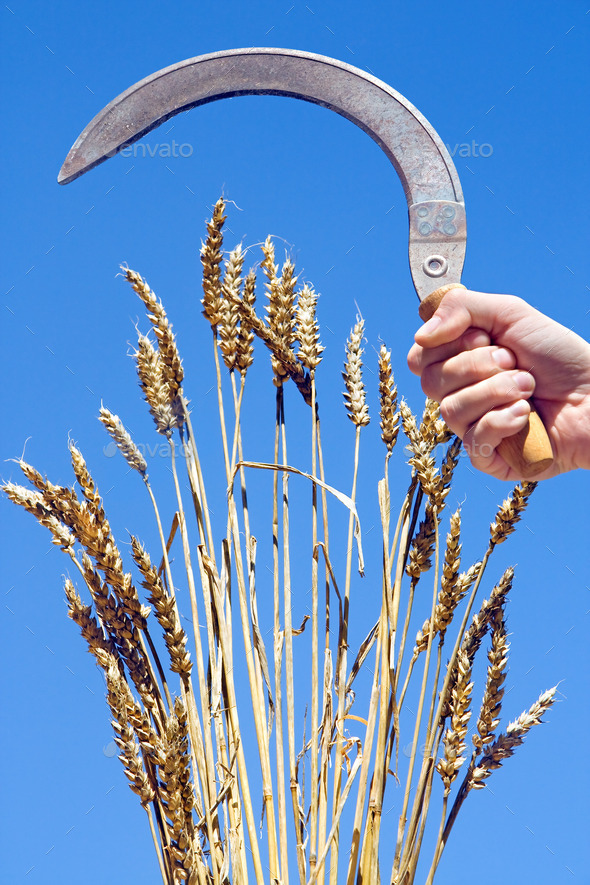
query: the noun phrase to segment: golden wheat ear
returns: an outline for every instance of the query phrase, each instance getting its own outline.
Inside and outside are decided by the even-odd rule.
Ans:
[[[365,389],[362,377],[362,356],[363,352],[362,343],[364,335],[364,320],[358,319],[350,334],[346,347],[346,359],[342,375],[345,383],[344,400],[349,419],[357,426],[366,426],[370,421]]]

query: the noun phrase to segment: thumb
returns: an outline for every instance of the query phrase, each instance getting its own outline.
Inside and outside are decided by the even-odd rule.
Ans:
[[[457,339],[469,328],[477,328],[486,331],[492,339],[498,336],[511,324],[520,317],[522,312],[520,305],[526,308],[525,303],[513,296],[490,294],[472,291],[461,288],[450,289],[444,297],[434,315],[416,332],[415,340],[420,346],[430,348],[449,343]]]

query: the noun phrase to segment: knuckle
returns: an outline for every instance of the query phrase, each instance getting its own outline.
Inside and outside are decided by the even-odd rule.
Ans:
[[[466,372],[472,377],[478,379],[490,373],[485,371],[487,367],[486,365],[487,361],[482,353],[477,350],[470,350],[465,353]]]
[[[504,402],[508,399],[518,397],[519,393],[514,378],[514,373],[507,371],[494,374],[489,380],[490,398],[498,404]]]
[[[499,368],[493,359],[491,350],[487,347],[480,347],[465,353],[466,366],[466,370],[472,377],[478,381],[484,381],[491,378],[499,373]]]
[[[530,305],[524,299],[519,296],[510,294],[504,296],[507,300],[510,307],[515,308],[521,310],[526,310],[530,309]]]
[[[491,410],[482,415],[478,422],[477,431],[477,438],[480,443],[484,439],[494,430],[496,423],[495,419],[496,415],[495,410]]]
[[[469,329],[462,337],[462,343],[464,351],[474,351],[490,345],[491,341],[490,337],[484,330],[476,329]]]
[[[493,459],[495,452],[495,446],[489,441],[490,437],[489,432],[491,428],[487,413],[474,425],[468,430],[464,444],[467,452],[473,464],[481,469]]]
[[[449,428],[460,436],[464,435],[460,431],[464,428],[460,419],[460,399],[455,396],[450,396],[443,398],[440,407],[440,412],[443,419]]]
[[[408,354],[407,361],[408,366],[411,372],[416,375],[420,375],[422,367],[421,364],[422,349],[417,345],[413,345]]]
[[[451,311],[462,305],[465,297],[466,290],[460,286],[452,289],[447,292],[443,301],[443,304]]]
[[[434,399],[438,399],[438,395],[440,394],[440,372],[436,370],[433,366],[429,366],[423,369],[421,377],[421,385],[425,394]]]

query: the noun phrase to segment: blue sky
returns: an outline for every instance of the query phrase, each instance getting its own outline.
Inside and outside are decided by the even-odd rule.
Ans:
[[[101,400],[124,419],[157,467],[157,439],[139,399],[129,353],[140,308],[117,272],[122,261],[141,272],[164,301],[177,332],[188,375],[187,391],[212,459],[218,450],[208,332],[200,315],[198,249],[210,208],[221,192],[237,204],[228,217],[227,245],[259,243],[269,232],[283,238],[302,273],[321,294],[319,316],[323,327],[326,445],[347,453],[330,464],[332,483],[349,488],[353,439],[339,399],[344,341],[359,309],[366,320],[368,366],[381,337],[391,347],[398,386],[416,411],[424,398],[404,362],[419,318],[407,262],[407,217],[402,187],[381,149],[351,123],[318,107],[275,97],[240,98],[208,105],[173,119],[145,139],[152,150],[114,158],[63,189],[55,179],[71,143],[95,114],[125,88],[162,67],[208,52],[245,46],[279,46],[321,53],[361,67],[393,86],[424,114],[453,152],[467,203],[468,243],[463,283],[474,289],[518,294],[588,339],[590,332],[590,277],[588,273],[588,60],[590,15],[582,2],[400,3],[296,2],[211,4],[138,2],[82,4],[12,0],[0,10],[4,129],[2,181],[5,254],[2,262],[3,478],[18,480],[19,470],[7,460],[22,453],[55,482],[72,483],[66,441],[76,439],[95,476],[120,539],[129,527],[149,538],[151,530],[139,487],[111,451],[96,417]],[[113,752],[102,679],[67,616],[61,583],[67,562],[30,518],[2,500],[2,629],[4,790],[2,868],[9,883],[158,881],[146,823]],[[588,777],[583,738],[588,733],[588,637],[590,558],[587,547],[589,474],[576,473],[540,484],[519,532],[499,550],[489,580],[516,561],[517,575],[508,614],[512,649],[504,725],[546,689],[560,682],[560,702],[483,793],[471,796],[446,851],[437,883],[480,881],[590,882],[586,842]],[[464,501],[466,562],[480,555],[490,519],[510,487],[474,473],[463,459],[452,504]],[[273,392],[266,375],[250,434],[261,460],[269,460]],[[381,455],[375,419],[366,434],[361,517],[369,527],[375,504],[372,464]],[[405,475],[401,465],[391,470],[403,494]],[[176,142],[176,157],[161,148]]]

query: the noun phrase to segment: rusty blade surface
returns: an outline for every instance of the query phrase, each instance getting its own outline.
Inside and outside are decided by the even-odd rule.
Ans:
[[[69,183],[130,145],[174,115],[205,103],[239,95],[268,94],[292,97],[318,104],[336,112],[359,126],[383,149],[400,177],[408,203],[410,226],[409,249],[410,267],[418,296],[422,299],[441,284],[460,282],[466,247],[465,213],[462,192],[456,169],[442,141],[430,124],[411,103],[385,83],[357,68],[327,57],[295,50],[257,48],[223,51],[190,59],[160,70],[126,90],[102,110],[81,133],[66,158],[58,177],[59,184]]]

